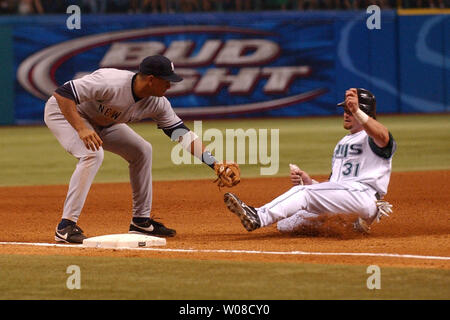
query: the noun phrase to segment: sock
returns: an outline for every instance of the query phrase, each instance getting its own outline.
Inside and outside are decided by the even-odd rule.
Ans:
[[[133,217],[132,221],[137,224],[142,224],[150,220],[150,218],[144,217]]]
[[[70,220],[66,219],[62,219],[60,223],[58,224],[58,228],[59,230],[63,229],[68,226],[71,225],[76,225],[76,222],[74,222]]]

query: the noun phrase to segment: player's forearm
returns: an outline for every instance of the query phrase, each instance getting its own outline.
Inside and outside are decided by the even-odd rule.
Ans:
[[[192,131],[185,127],[181,129],[184,134],[180,135],[176,140],[180,143],[183,148],[188,151],[194,156],[201,160],[204,163],[213,169],[214,169],[214,165],[217,161],[211,154],[210,152],[206,150],[203,144],[201,139]],[[177,135],[176,131],[174,135]],[[174,132],[171,133],[174,134]]]
[[[204,163],[213,169],[214,169],[214,165],[217,161],[216,160],[212,155],[204,146],[202,142],[199,138],[198,138],[191,142],[190,149],[191,154],[195,156],[201,160]]]
[[[62,113],[66,119],[72,126],[77,132],[79,132],[84,129],[86,129],[86,127],[79,114],[76,108],[76,105],[74,101],[70,99],[64,97],[56,93],[54,93],[54,97],[56,98],[57,102]]]
[[[199,158],[201,158],[201,154],[204,152],[205,148],[202,142],[199,138],[196,138],[196,139],[192,141],[187,149],[193,155]]]
[[[367,122],[363,125],[363,127],[366,132],[373,140],[377,146],[382,148],[386,146],[389,142],[389,132],[387,128],[379,122],[372,118],[369,118]]]

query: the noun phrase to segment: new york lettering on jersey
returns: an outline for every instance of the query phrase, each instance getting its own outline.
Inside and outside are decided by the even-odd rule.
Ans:
[[[118,111],[113,108],[106,106],[102,104],[99,104],[98,107],[98,111],[104,115],[104,116],[113,120],[117,120],[117,118],[123,113],[119,111]]]

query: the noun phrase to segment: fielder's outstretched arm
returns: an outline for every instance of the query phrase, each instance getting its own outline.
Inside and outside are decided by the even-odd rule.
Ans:
[[[201,139],[193,132],[188,129],[183,123],[181,123],[173,128],[167,128],[162,130],[174,141],[177,141],[182,147],[200,160],[214,170],[216,177],[215,183],[220,187],[232,187],[236,185],[240,182],[240,170],[239,165],[233,162],[229,162],[219,163],[204,146]]]
[[[217,162],[217,160],[212,156],[210,152],[206,150],[200,138],[183,123],[182,123],[177,126],[173,128],[167,129],[163,129],[164,133],[172,139],[170,140],[176,141],[181,144],[182,147],[214,170],[214,167]]]

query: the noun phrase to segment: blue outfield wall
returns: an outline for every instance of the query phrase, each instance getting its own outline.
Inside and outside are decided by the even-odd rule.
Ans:
[[[0,66],[1,70],[0,75],[0,125],[11,124],[15,123],[14,106],[14,68],[13,70],[14,61],[12,35],[12,28],[8,26],[0,26]]]
[[[237,14],[223,13],[211,14],[81,15],[81,29],[69,30],[66,25],[67,15],[20,17],[16,16],[0,17],[1,63],[3,72],[0,77],[3,96],[0,106],[2,117],[0,124],[42,123],[44,103],[56,87],[75,77],[79,77],[101,67],[112,67],[136,71],[140,59],[147,55],[157,53],[168,55],[174,61],[176,72],[181,74],[185,80],[169,89],[168,98],[182,118],[333,115],[341,113],[334,105],[343,99],[345,90],[350,87],[365,87],[376,94],[378,113],[421,113],[450,112],[450,77],[449,66],[450,52],[450,15],[399,16],[395,11],[381,11],[381,29],[369,30],[366,25],[368,14],[364,11],[326,12],[270,12]]]
[[[423,112],[432,112],[436,110],[449,111],[450,97],[450,79],[449,75],[450,63],[450,53],[449,49],[450,35],[450,15],[442,15],[440,16],[400,16],[398,25],[399,35],[405,35],[399,37],[399,66],[400,74],[399,91],[401,92],[400,99],[400,105],[409,105],[412,107],[402,109],[403,112],[409,112],[418,109],[423,110]],[[435,102],[432,105],[429,101]]]

